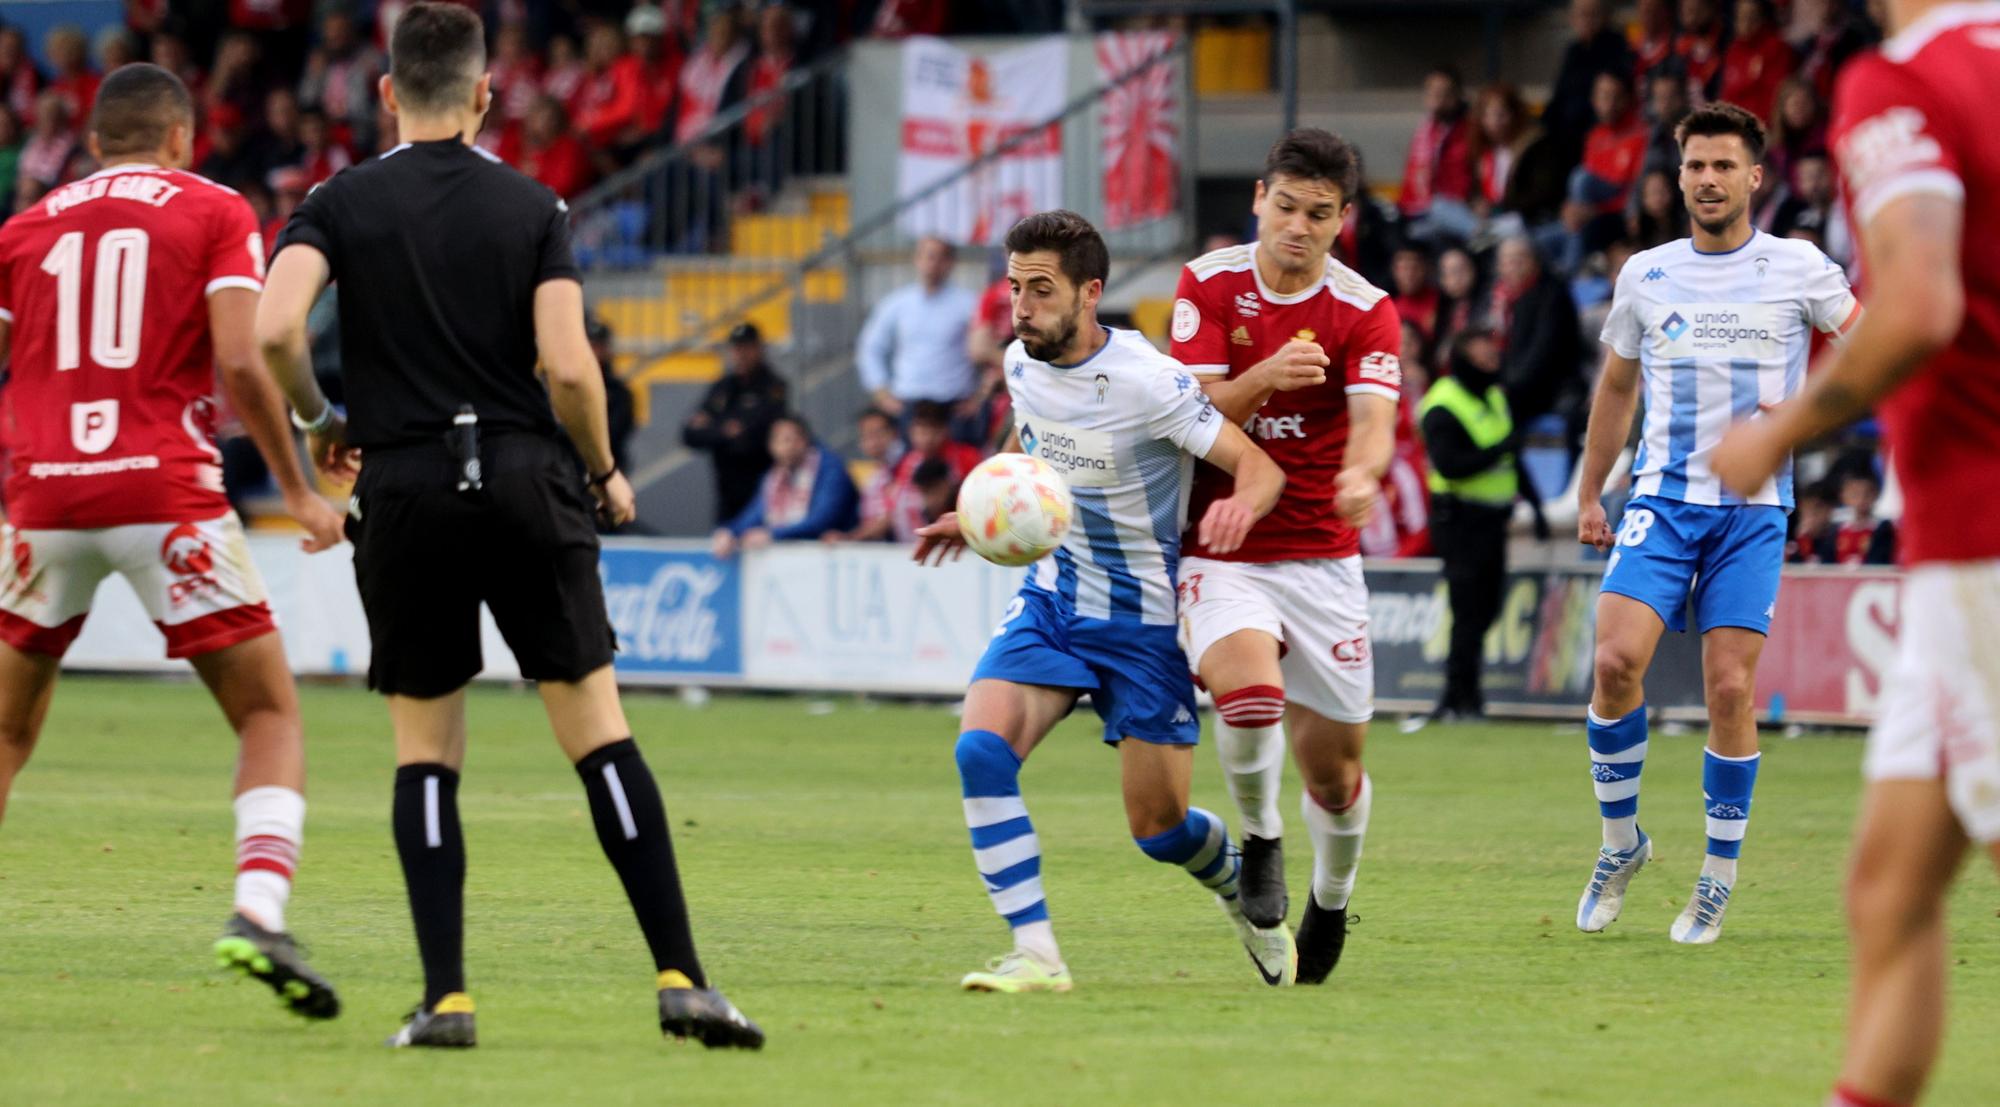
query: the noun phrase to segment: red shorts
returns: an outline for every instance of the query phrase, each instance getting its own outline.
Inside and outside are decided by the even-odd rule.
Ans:
[[[100,583],[114,572],[124,577],[166,639],[166,656],[178,659],[212,652],[276,630],[263,583],[250,558],[242,527],[232,511],[202,522],[138,524],[87,530],[20,530],[4,527],[4,564],[0,564],[0,639],[22,651],[61,657],[81,630]]]

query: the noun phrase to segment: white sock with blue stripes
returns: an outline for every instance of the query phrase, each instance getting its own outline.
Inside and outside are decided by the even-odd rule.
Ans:
[[[955,750],[962,783],[964,810],[977,866],[994,908],[1012,926],[1016,947],[1052,970],[1064,967],[1053,933],[1041,884],[1039,843],[1019,791],[1018,778],[1021,761],[1003,739],[992,731],[974,730],[961,733]]]

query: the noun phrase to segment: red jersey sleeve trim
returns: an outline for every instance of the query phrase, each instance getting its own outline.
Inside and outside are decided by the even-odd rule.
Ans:
[[[236,288],[246,289],[255,292],[261,292],[262,283],[254,278],[239,276],[223,276],[210,281],[205,287],[205,295],[212,295],[225,289]]]
[[[1940,167],[1928,167],[1903,172],[1875,184],[1859,197],[1855,207],[1856,222],[1864,226],[1873,220],[1891,201],[1911,195],[1933,195],[1962,203],[1965,193],[1963,181],[1953,170]]]

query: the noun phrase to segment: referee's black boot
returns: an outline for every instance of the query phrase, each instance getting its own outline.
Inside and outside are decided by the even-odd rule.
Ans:
[[[763,1032],[715,988],[694,988],[688,977],[674,969],[659,973],[659,1013],[662,1032],[678,1040],[695,1039],[708,1048],[762,1049],[765,1039]]]
[[[406,1023],[385,1043],[391,1047],[469,1048],[476,1045],[476,1030],[473,1001],[464,992],[454,992],[444,996],[428,1009],[421,1005],[412,1011]]]

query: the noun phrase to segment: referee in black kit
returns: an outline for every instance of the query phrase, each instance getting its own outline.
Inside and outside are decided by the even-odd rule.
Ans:
[[[480,19],[456,4],[414,3],[396,23],[381,97],[396,117],[401,145],[324,183],[298,208],[282,234],[257,315],[258,339],[321,468],[336,478],[358,474],[347,528],[372,642],[369,686],[387,695],[398,760],[392,817],[425,975],[424,999],[389,1045],[474,1046],[473,1006],[462,975],[464,850],[456,799],[466,742],[464,687],[480,669],[479,603],[486,602],[527,678],[536,680],[557,740],[582,777],[602,846],[620,876],[656,962],[660,1024],[665,1033],[716,1047],[760,1048],[764,1035],[706,980],[695,951],[661,797],[624,717],[611,665],[614,642],[602,596],[592,509],[615,525],[633,517],[633,491],[612,462],[602,378],[586,338],[581,289],[569,242],[566,207],[551,191],[470,145],[492,100]],[[330,279],[339,283],[345,420],[326,402],[311,373],[305,326],[309,308]],[[557,435],[558,422],[589,469],[587,485]]]

